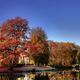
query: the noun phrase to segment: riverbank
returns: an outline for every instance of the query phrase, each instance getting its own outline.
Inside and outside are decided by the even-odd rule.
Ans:
[[[57,70],[55,68],[47,66],[38,66],[40,67],[31,65],[27,65],[25,66],[19,67],[15,67],[11,70],[10,70],[6,67],[0,67],[0,73],[3,72],[1,73],[6,72],[12,72],[10,71],[17,72],[31,72],[40,71],[44,71]]]
[[[49,66],[39,66],[29,65],[26,65],[22,66],[17,66],[15,67],[11,70],[9,70],[9,68],[1,66],[0,67],[0,73],[14,72],[32,72],[45,71],[52,71],[65,70],[71,69],[72,70],[78,70],[76,71],[80,72],[80,69],[78,69],[68,66],[70,67],[58,66],[51,67]]]

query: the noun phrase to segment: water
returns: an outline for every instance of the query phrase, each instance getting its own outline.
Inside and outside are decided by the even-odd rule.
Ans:
[[[0,73],[0,80],[80,80],[80,72],[73,72],[69,70],[70,71],[64,71],[66,70],[62,71],[54,71],[56,72],[52,71],[44,72],[30,73]]]

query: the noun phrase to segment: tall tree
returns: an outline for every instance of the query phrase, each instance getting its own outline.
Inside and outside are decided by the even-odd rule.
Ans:
[[[5,20],[7,21],[5,22],[1,25],[0,34],[0,63],[5,65],[8,66],[12,66],[18,63],[17,62],[19,56],[21,52],[23,52],[25,47],[24,47],[26,40],[26,35],[25,35],[27,31],[28,27],[28,22],[24,19],[19,18],[21,17],[17,17],[14,19]]]
[[[31,31],[30,38],[31,43],[37,48],[37,53],[34,54],[36,55],[32,55],[33,58],[36,64],[37,62],[38,66],[40,64],[48,64],[48,62],[49,56],[48,58],[49,54],[48,44],[46,40],[46,38],[47,40],[46,35],[43,29],[39,27],[35,28],[34,27]]]
[[[80,49],[79,47],[76,58],[78,64],[80,64]]]

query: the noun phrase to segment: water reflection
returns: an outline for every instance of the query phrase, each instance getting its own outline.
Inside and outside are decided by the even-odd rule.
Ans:
[[[40,74],[35,75],[35,78],[32,80],[49,80],[49,77],[47,73],[43,73],[43,74],[44,75]]]
[[[18,80],[19,77],[20,79],[21,80],[22,77],[22,79],[23,80],[25,80],[23,78],[26,77],[24,75],[17,73],[18,74],[14,73],[0,73],[0,80]]]
[[[78,72],[66,71],[58,71],[54,72],[43,72],[39,73],[41,72],[33,74],[31,73],[0,73],[0,80],[80,80],[80,73],[79,72],[77,73]]]

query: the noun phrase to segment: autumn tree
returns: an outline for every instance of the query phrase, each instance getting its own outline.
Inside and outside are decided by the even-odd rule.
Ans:
[[[72,43],[67,42],[63,42],[59,43],[61,42],[56,42],[50,41],[49,44],[50,53],[49,58],[49,64],[54,65],[58,65],[69,66],[75,63],[76,50],[75,52],[74,49],[76,49],[76,45]]]
[[[33,59],[36,64],[40,65],[41,63],[41,65],[44,64],[48,64],[49,55],[49,51],[48,46],[46,39],[46,35],[43,29],[39,27],[35,28],[34,27],[31,31],[30,38],[31,43],[37,48],[37,53],[36,53],[33,55],[32,56]],[[33,52],[34,54],[34,51]]]
[[[80,48],[79,48],[77,53],[76,60],[79,65],[80,63]]]
[[[26,40],[26,35],[25,35],[27,31],[28,27],[28,22],[24,19],[19,18],[21,17],[17,17],[14,19],[9,19],[4,22],[1,26],[0,31],[0,63],[7,66],[12,66],[16,64],[17,64],[19,55],[20,55],[20,53],[24,51],[25,47],[24,47]]]

